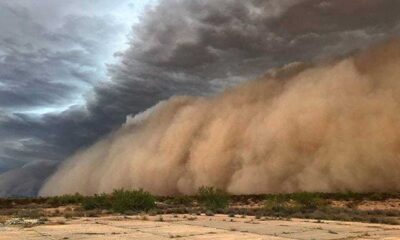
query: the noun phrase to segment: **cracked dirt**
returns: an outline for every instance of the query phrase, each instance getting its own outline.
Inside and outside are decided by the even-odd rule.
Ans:
[[[0,226],[0,240],[28,239],[127,239],[152,240],[177,238],[178,239],[247,239],[251,240],[260,239],[302,239],[320,239],[324,240],[343,239],[384,239],[389,240],[400,239],[400,226],[332,221],[321,221],[298,219],[287,220],[257,219],[253,217],[230,217],[226,215],[207,216],[183,215],[164,215],[160,216],[114,216],[86,218],[65,219],[61,217],[50,218],[46,224],[27,227],[19,225],[8,225]]]

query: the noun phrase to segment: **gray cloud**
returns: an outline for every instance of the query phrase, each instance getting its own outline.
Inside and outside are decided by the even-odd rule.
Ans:
[[[63,105],[70,105],[79,95],[102,77],[100,73],[103,63],[101,59],[112,52],[105,52],[99,49],[106,48],[109,41],[122,30],[122,26],[106,16],[96,16],[76,15],[72,13],[61,19],[58,26],[50,30],[48,26],[39,24],[34,13],[25,7],[19,6],[14,3],[0,2],[0,20],[3,24],[0,34],[0,77],[2,84],[0,91],[0,107],[25,110],[34,108]]]
[[[47,177],[51,170],[38,174],[28,174],[38,168],[29,167],[46,162],[50,162],[54,166],[72,152],[99,132],[91,127],[78,126],[86,113],[82,107],[85,103],[84,95],[96,84],[106,78],[107,71],[105,63],[110,61],[114,52],[121,47],[121,38],[124,38],[130,27],[129,22],[125,23],[126,19],[119,19],[113,15],[111,10],[126,7],[129,1],[120,1],[112,4],[108,1],[97,1],[93,3],[77,1],[66,1],[62,2],[49,0],[37,1],[22,0],[8,1],[0,1],[0,162],[0,195],[14,194],[34,194],[43,179]]]
[[[399,34],[399,1],[374,0],[338,1],[306,0],[302,1],[291,0],[249,1],[226,0],[222,1],[199,1],[165,0],[144,13],[139,23],[133,26],[128,50],[116,53],[119,62],[108,66],[109,81],[100,81],[99,66],[104,58],[111,59],[112,52],[102,51],[122,27],[106,14],[109,1],[99,1],[98,15],[90,17],[80,11],[78,1],[69,1],[61,8],[53,1],[43,1],[36,7],[24,0],[15,5],[0,1],[1,16],[6,16],[9,27],[0,34],[0,97],[0,142],[5,143],[0,151],[0,171],[16,171],[15,167],[27,162],[36,162],[42,160],[57,162],[61,161],[78,149],[89,145],[101,136],[108,133],[125,121],[127,115],[138,113],[173,95],[209,95],[240,82],[262,75],[269,69],[288,63],[298,61],[312,62],[317,60],[339,57]],[[86,104],[73,106],[58,114],[51,113],[38,116],[25,113],[17,113],[11,109],[67,104],[82,96],[85,91]],[[7,173],[0,182],[13,182],[4,179],[15,175]],[[43,14],[43,5],[50,8],[49,14]]]

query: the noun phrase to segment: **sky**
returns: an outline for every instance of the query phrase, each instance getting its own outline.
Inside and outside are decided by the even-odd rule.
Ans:
[[[0,196],[35,195],[45,179],[53,173],[62,161],[78,150],[86,147],[121,126],[128,116],[137,114],[174,95],[211,95],[244,81],[253,79],[274,68],[295,62],[310,62],[333,59],[348,55],[371,45],[397,36],[400,32],[400,2],[395,0],[338,0],[334,1],[314,0],[223,0],[219,1],[207,0],[69,0],[0,0]]]

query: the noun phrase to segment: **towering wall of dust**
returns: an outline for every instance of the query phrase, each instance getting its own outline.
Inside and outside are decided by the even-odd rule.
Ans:
[[[121,129],[92,146],[75,154],[49,179],[41,191],[41,195],[52,195],[78,192],[88,194],[111,191],[115,188],[143,188],[157,194],[190,194],[203,185],[210,185],[225,189],[232,193],[252,193],[310,191],[383,191],[400,190],[400,43],[391,42],[350,58],[331,64],[312,67],[283,78],[270,76],[256,81],[251,81],[211,98],[179,96],[161,103],[144,113],[128,120]]]

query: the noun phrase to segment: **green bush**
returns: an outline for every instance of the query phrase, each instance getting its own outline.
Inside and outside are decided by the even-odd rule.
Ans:
[[[130,190],[119,189],[114,191],[111,196],[112,202],[111,207],[113,211],[123,213],[126,211],[147,211],[155,207],[155,198],[148,192],[143,191],[142,189],[129,191]]]
[[[95,194],[94,196],[90,196],[86,197],[82,200],[82,206],[85,210],[104,209],[110,209],[112,204],[110,196],[109,196],[104,193],[102,194]]]
[[[192,198],[190,196],[184,195],[178,195],[180,196],[176,196],[172,198],[169,202],[171,202],[173,204],[178,205],[182,205],[187,206],[191,205],[192,201]]]
[[[284,195],[279,194],[279,195],[270,196],[269,195],[265,201],[264,206],[265,210],[270,211],[278,212],[280,211],[284,211],[289,207],[288,202],[288,198]]]
[[[229,202],[229,195],[225,192],[219,189],[217,189],[213,187],[200,187],[198,191],[198,198],[200,203],[205,207],[210,210],[213,210],[224,209],[228,206]]]

